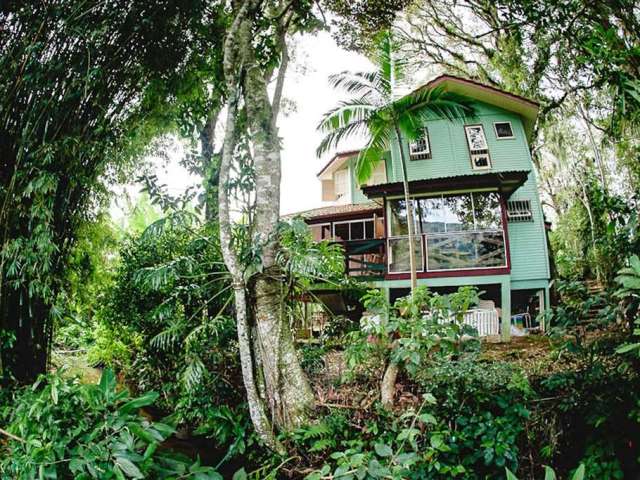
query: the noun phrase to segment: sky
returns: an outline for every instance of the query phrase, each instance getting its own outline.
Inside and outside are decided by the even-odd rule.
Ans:
[[[323,114],[337,104],[344,94],[331,88],[328,83],[328,77],[332,74],[347,70],[352,71],[371,71],[373,67],[369,60],[361,55],[341,49],[327,31],[314,35],[307,35],[294,38],[293,60],[288,70],[284,88],[284,96],[287,101],[279,119],[279,133],[282,139],[281,214],[287,214],[322,206],[320,183],[316,175],[333,154],[327,154],[318,160],[315,151],[323,135],[315,130]],[[176,195],[182,193],[188,186],[200,184],[200,179],[190,174],[178,164],[180,157],[185,152],[177,142],[168,153],[169,162],[156,158],[150,159],[160,182],[165,184],[169,193]],[[122,190],[135,199],[140,189],[139,185],[131,184]],[[112,211],[122,210],[124,206],[123,195],[118,195]],[[356,140],[344,144],[339,150],[346,150],[359,147],[361,142]]]

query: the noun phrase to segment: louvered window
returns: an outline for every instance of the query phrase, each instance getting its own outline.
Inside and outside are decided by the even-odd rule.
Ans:
[[[528,222],[533,221],[533,218],[531,208],[531,204],[530,200],[512,200],[507,202],[507,218],[509,222]]]

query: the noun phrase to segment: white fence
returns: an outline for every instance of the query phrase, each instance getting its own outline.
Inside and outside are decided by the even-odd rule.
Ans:
[[[463,319],[463,323],[474,327],[477,331],[479,336],[486,336],[499,335],[500,318],[496,309],[471,309],[466,312]],[[441,319],[438,323],[446,323],[448,319]]]

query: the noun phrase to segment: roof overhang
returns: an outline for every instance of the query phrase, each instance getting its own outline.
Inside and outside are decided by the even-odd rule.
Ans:
[[[334,172],[342,168],[348,160],[358,154],[360,150],[351,150],[353,151],[348,151],[336,153],[326,165],[322,169],[317,175],[318,179],[323,180],[330,180]]]
[[[417,89],[442,87],[446,91],[469,97],[488,104],[519,114],[522,118],[525,131],[528,139],[530,139],[534,129],[539,109],[539,103],[533,100],[472,80],[452,75],[445,74],[439,76]]]
[[[479,189],[496,189],[508,199],[517,189],[525,183],[528,177],[529,171],[506,171],[441,178],[411,181],[409,183],[409,190],[412,195],[430,193],[442,193],[454,191],[461,191]],[[363,187],[364,194],[371,199],[400,195],[404,193],[403,182],[390,183]]]

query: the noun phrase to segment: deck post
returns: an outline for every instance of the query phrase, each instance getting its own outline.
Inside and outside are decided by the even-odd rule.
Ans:
[[[510,277],[507,277],[502,280],[501,285],[501,340],[504,342],[510,342],[511,322],[511,284]]]

